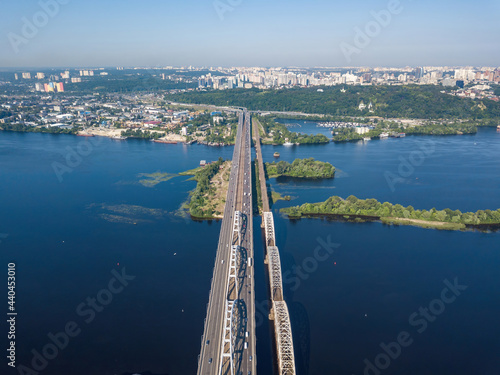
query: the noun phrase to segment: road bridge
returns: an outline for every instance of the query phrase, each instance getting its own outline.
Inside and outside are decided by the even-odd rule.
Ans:
[[[239,120],[228,190],[219,239],[204,328],[198,362],[198,375],[245,374],[256,374],[256,354],[254,285],[253,256],[253,218],[251,192],[252,183],[251,164],[250,117],[244,110],[239,113]]]

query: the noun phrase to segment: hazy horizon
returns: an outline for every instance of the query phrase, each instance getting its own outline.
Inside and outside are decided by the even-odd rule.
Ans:
[[[0,48],[3,52],[0,58],[0,68],[114,67],[118,66],[133,67],[184,66],[233,67],[385,67],[428,66],[500,66],[500,44],[497,37],[500,31],[497,15],[500,10],[500,4],[493,0],[481,0],[474,2],[442,0],[439,4],[428,0],[416,2],[409,0],[374,1],[360,0],[347,3],[335,4],[322,0],[315,0],[305,3],[294,0],[267,2],[260,0],[222,0],[171,2],[158,3],[150,0],[140,2],[128,0],[104,3],[91,0],[81,3],[68,0],[31,1],[2,3]]]

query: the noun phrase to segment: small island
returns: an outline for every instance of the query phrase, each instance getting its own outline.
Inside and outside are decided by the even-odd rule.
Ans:
[[[183,206],[189,209],[189,213],[193,219],[202,220],[222,219],[229,182],[231,166],[231,161],[224,161],[221,157],[219,160],[203,167],[180,173],[180,175],[194,175],[193,179],[197,181],[197,186],[190,194],[189,202]]]
[[[480,210],[474,213],[470,212],[463,213],[458,210],[454,211],[450,209],[438,210],[434,208],[427,210],[416,210],[412,206],[404,207],[398,204],[394,205],[388,202],[381,203],[374,199],[359,199],[353,195],[345,199],[334,195],[324,202],[309,204],[281,209],[282,213],[286,214],[291,219],[298,219],[302,217],[330,217],[342,220],[352,220],[359,222],[380,220],[387,224],[419,226],[425,228],[452,230],[477,229],[484,230],[500,228],[500,210]]]
[[[291,164],[285,161],[265,163],[265,168],[269,178],[280,177],[289,177],[305,179],[320,179],[333,178],[335,174],[335,168],[332,164],[325,162],[317,161],[313,158],[309,158],[305,159],[295,159]]]

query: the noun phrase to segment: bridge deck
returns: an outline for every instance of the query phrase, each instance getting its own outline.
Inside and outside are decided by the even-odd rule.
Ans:
[[[198,365],[198,375],[243,374],[256,374],[256,355],[254,281],[254,270],[247,258],[253,258],[253,237],[251,187],[250,119],[243,111],[240,116],[233,157],[231,174],[215,263],[213,276]]]

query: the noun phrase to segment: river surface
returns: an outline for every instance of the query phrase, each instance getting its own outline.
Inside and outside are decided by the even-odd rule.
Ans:
[[[176,173],[197,167],[200,161],[232,157],[233,148],[158,144],[139,140],[119,141],[61,135],[0,133],[0,258],[7,278],[7,263],[16,262],[16,365],[43,367],[41,375],[195,374],[220,226],[220,222],[193,222],[178,210],[196,183]],[[271,189],[293,197],[292,202],[280,201],[274,206],[277,238],[284,274],[285,296],[291,312],[298,373],[302,375],[322,374],[350,375],[376,374],[378,365],[382,374],[497,375],[500,364],[500,298],[500,233],[453,232],[407,227],[392,227],[377,223],[354,224],[311,219],[290,222],[278,215],[280,207],[324,200],[333,195],[370,198],[422,208],[450,208],[465,211],[500,208],[500,134],[493,129],[481,129],[477,136],[411,137],[353,143],[286,147],[263,146],[264,161],[274,161],[273,152],[281,152],[280,160],[311,157],[332,163],[338,170],[335,179],[316,182],[272,178]],[[267,289],[259,218],[255,218],[256,252],[257,350],[258,374],[271,374],[271,345],[267,315]],[[169,173],[172,178],[151,186],[142,174]],[[443,295],[447,302],[440,300],[449,283],[468,286]],[[381,343],[393,348],[392,358],[384,354]],[[51,344],[52,334],[60,338],[59,349]],[[404,346],[390,344],[404,337]],[[68,328],[73,337],[58,334]],[[15,374],[4,365],[1,373]],[[40,362],[39,352],[51,359]],[[431,308],[425,318],[420,308]]]

